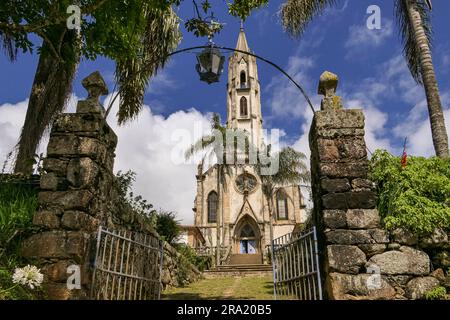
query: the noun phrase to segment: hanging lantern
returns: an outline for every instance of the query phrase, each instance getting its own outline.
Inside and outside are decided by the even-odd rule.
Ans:
[[[221,52],[216,47],[212,46],[204,49],[201,53],[197,55],[198,64],[196,65],[196,69],[200,76],[200,80],[208,83],[209,84],[216,82],[219,82],[219,78],[223,71],[223,66],[225,61],[225,57],[221,55]]]

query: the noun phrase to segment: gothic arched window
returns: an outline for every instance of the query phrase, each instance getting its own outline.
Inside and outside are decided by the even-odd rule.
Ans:
[[[241,71],[240,76],[240,83],[241,87],[246,87],[246,75],[245,71]]]
[[[245,97],[241,97],[240,102],[240,115],[242,116],[246,116],[248,115],[247,100]]]
[[[211,192],[210,192],[207,199],[208,215],[208,222],[211,223],[217,222],[217,218],[218,200],[217,192],[213,191]]]
[[[277,219],[280,220],[287,220],[288,218],[288,199],[286,194],[283,190],[279,190],[276,195],[277,211]]]

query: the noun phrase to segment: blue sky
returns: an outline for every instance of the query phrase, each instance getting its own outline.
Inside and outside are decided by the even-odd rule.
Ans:
[[[408,150],[413,154],[431,155],[433,151],[423,90],[414,83],[405,64],[391,0],[342,0],[336,8],[330,10],[310,24],[302,39],[293,39],[283,32],[277,13],[282,2],[271,0],[268,7],[254,12],[245,23],[245,30],[250,48],[256,53],[278,64],[303,85],[318,110],[321,98],[316,95],[319,76],[325,69],[338,74],[340,79],[338,94],[342,96],[346,108],[364,107],[366,118],[366,140],[370,149],[385,148],[395,153],[400,154],[405,135],[409,138]],[[116,169],[134,169],[138,174],[137,190],[158,206],[178,211],[184,222],[191,222],[191,209],[195,190],[195,165],[166,165],[173,146],[169,132],[172,128],[183,128],[192,132],[192,122],[197,121],[207,126],[208,113],[217,112],[226,117],[226,70],[220,83],[209,85],[199,81],[195,69],[195,54],[188,53],[174,56],[164,70],[151,82],[145,97],[145,110],[138,120],[119,129],[112,118],[108,120],[119,135]],[[274,68],[260,61],[258,67],[262,91],[262,108],[265,129],[278,128],[284,132],[283,142],[309,154],[307,136],[312,114],[298,90]],[[10,63],[2,53],[0,57],[0,130],[2,137],[0,144],[0,161],[10,151],[17,139],[37,63],[37,56],[28,54],[20,55],[16,63]],[[450,1],[434,0],[432,19],[434,30],[433,57],[447,121],[450,116],[450,45],[448,12],[450,12]],[[74,96],[69,107],[71,111],[77,98],[86,96],[80,81],[94,70],[99,70],[105,78],[110,89],[114,86],[113,77],[114,63],[100,57],[95,61],[84,61],[80,64],[74,84]],[[224,2],[212,1],[216,17],[227,24],[214,41],[219,45],[235,47],[240,21],[227,15]],[[374,4],[381,7],[382,30],[366,29],[367,7]],[[205,44],[206,39],[193,36],[182,28],[183,38],[179,48]],[[177,14],[185,20],[194,14],[191,2],[185,0]],[[156,192],[152,186],[156,180],[160,186]],[[45,140],[41,150],[45,150]]]

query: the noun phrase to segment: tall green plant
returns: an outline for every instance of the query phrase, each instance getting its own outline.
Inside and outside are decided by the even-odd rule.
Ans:
[[[369,177],[377,183],[378,193],[378,208],[387,229],[406,228],[421,234],[432,232],[436,227],[445,228],[450,228],[450,159],[415,157],[409,157],[406,167],[402,168],[400,157],[396,157],[385,151],[377,150],[373,155],[370,161]]]

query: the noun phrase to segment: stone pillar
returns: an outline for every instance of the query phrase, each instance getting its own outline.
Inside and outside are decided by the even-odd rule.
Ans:
[[[329,299],[415,299],[423,296],[426,291],[438,285],[439,281],[430,274],[430,259],[425,252],[408,246],[409,242],[394,235],[394,241],[390,241],[390,237],[386,230],[381,227],[379,214],[376,208],[376,194],[374,184],[367,179],[368,171],[368,162],[364,137],[364,115],[361,109],[344,110],[340,98],[335,95],[338,82],[337,76],[326,71],[320,78],[319,93],[325,96],[321,105],[321,110],[315,113],[310,133],[312,187],[314,204],[313,218],[318,229],[321,268],[325,297]]]
[[[91,266],[94,257],[96,232],[99,223],[108,223],[108,199],[113,187],[113,174],[114,152],[118,139],[104,118],[104,109],[98,101],[99,97],[108,93],[106,85],[99,72],[95,72],[82,81],[89,95],[86,100],[78,102],[76,113],[59,115],[53,124],[47,149],[47,156],[43,163],[44,172],[41,177],[40,185],[41,189],[38,197],[39,208],[32,221],[39,231],[24,242],[23,249],[24,256],[36,258],[44,274],[45,282],[44,286],[50,299],[88,299],[91,276]],[[72,265],[79,266],[81,271],[81,289],[68,290],[66,283],[70,274],[67,268]]]
[[[350,291],[357,296],[372,298],[393,296],[396,291],[388,284],[383,282],[379,289],[369,290],[365,283],[370,276],[365,269],[368,258],[373,255],[384,251],[389,240],[387,232],[380,228],[380,220],[376,207],[376,195],[372,182],[367,179],[368,163],[364,133],[364,115],[361,109],[344,110],[340,98],[335,95],[338,79],[333,73],[325,72],[320,78],[319,93],[324,95],[321,106],[321,110],[315,113],[310,133],[311,162],[312,184],[314,203],[313,217],[318,228],[322,267],[322,277],[325,282],[325,294],[330,299],[345,299],[351,297],[346,293]]]

